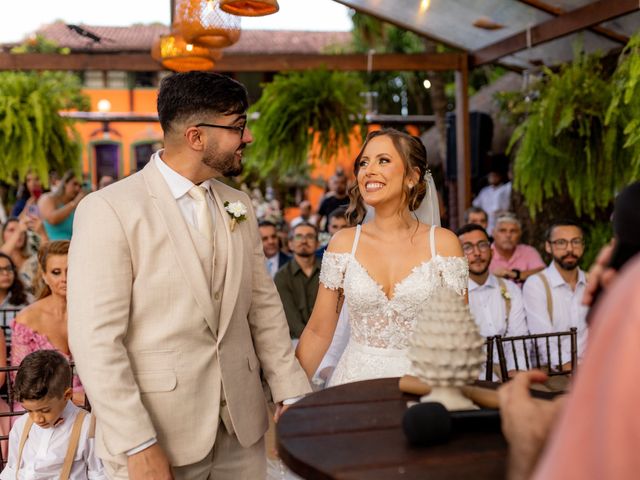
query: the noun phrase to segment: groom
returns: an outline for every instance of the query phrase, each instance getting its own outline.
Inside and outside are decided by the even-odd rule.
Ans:
[[[144,170],[86,197],[76,212],[69,262],[69,343],[80,375],[97,418],[97,448],[110,478],[172,478],[259,479],[265,477],[266,463],[263,436],[269,423],[260,372],[268,383],[275,403],[310,392],[308,380],[294,357],[284,313],[275,287],[267,272],[256,219],[248,196],[219,182],[215,177],[238,175],[242,169],[242,152],[253,137],[246,126],[248,99],[243,85],[216,73],[191,72],[169,76],[162,82],[157,102],[165,149],[154,154]],[[232,216],[224,207],[229,202],[247,213],[231,225]]]

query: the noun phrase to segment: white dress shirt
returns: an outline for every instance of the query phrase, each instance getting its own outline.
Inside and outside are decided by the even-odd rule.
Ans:
[[[507,291],[503,293],[496,275],[490,274],[485,283],[481,286],[469,277],[468,293],[470,310],[480,330],[480,334],[485,338],[497,335],[505,337],[519,336],[528,334],[526,319],[520,288],[514,283],[508,280],[503,281]],[[505,354],[508,370],[515,369],[515,364],[511,350],[506,350]],[[518,368],[522,370],[526,369],[526,363],[522,352],[518,353]],[[507,308],[505,295],[509,295],[510,307],[507,319]],[[498,364],[496,351],[494,348],[494,363]],[[480,377],[484,380],[484,371]]]
[[[197,230],[198,228],[196,205],[196,201],[188,193],[195,184],[172,169],[160,158],[164,150],[160,150],[153,154],[152,158],[156,163],[157,168],[167,184],[186,222]],[[212,217],[212,224],[215,229],[215,214],[216,210],[213,198],[210,189],[210,181],[206,180],[199,185],[205,187],[208,193],[206,197]]]
[[[61,415],[64,421],[60,424],[52,428],[42,428],[34,423],[31,427],[29,435],[23,450],[18,480],[47,480],[59,478],[67,451],[73,425],[80,409],[69,400]],[[83,421],[81,432],[70,475],[70,480],[107,479],[102,463],[95,453],[95,442],[93,438],[88,438],[90,425],[90,415],[86,415]],[[16,480],[17,460],[20,441],[29,414],[25,414],[18,419],[11,430],[9,437],[9,446],[8,463],[0,475],[0,480]]]
[[[497,213],[509,209],[510,197],[510,190],[503,188],[505,185],[492,186],[494,185],[488,185],[482,189],[472,203],[472,206],[481,208],[487,213],[488,219],[488,227],[487,231],[491,234],[495,226],[495,222],[497,218]]]
[[[553,319],[549,318],[547,303],[547,294],[542,280],[536,275],[529,277],[523,286],[523,298],[529,330],[532,334],[567,331],[573,327],[577,327],[577,350],[579,359],[584,352],[587,340],[587,330],[586,317],[589,309],[581,303],[586,283],[585,273],[578,268],[578,280],[574,291],[563,279],[553,261],[546,269],[541,272],[547,278],[551,292],[553,306],[552,311]],[[562,362],[565,363],[571,360],[570,337],[562,339]],[[551,359],[555,366],[558,361],[557,348],[551,347]]]

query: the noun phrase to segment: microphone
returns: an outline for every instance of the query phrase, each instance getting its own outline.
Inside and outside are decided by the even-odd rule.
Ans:
[[[406,410],[403,417],[402,426],[404,432],[411,445],[419,446],[435,445],[448,442],[453,434],[468,431],[478,431],[501,432],[500,414],[498,410],[470,410],[449,412],[441,403],[433,402],[425,402],[412,406]]]

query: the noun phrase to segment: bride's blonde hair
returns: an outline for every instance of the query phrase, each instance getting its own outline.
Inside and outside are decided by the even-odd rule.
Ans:
[[[427,171],[427,151],[420,138],[391,128],[375,131],[369,133],[354,162],[354,172],[356,179],[360,168],[359,163],[365,149],[369,142],[374,138],[387,135],[392,141],[404,164],[404,175],[403,180],[414,172],[417,167],[419,171],[419,181],[411,188],[405,186],[403,193],[403,208],[407,207],[412,213],[419,207],[427,192],[427,185],[425,175]],[[367,212],[366,207],[360,192],[357,180],[349,189],[350,204],[345,215],[350,225],[355,225],[362,222]]]

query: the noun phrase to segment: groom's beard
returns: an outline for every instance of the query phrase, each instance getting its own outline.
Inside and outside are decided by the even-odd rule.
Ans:
[[[242,158],[242,154],[246,144],[242,143],[237,150],[230,152],[222,152],[218,150],[216,145],[211,145],[208,149],[203,152],[202,163],[215,170],[225,177],[232,177],[240,175],[243,171]]]

